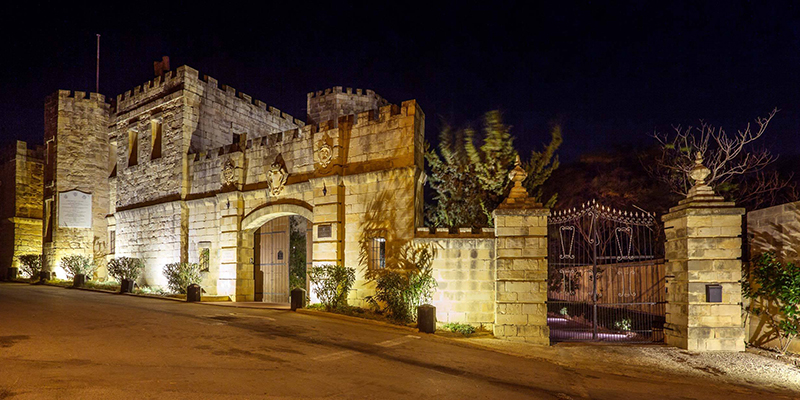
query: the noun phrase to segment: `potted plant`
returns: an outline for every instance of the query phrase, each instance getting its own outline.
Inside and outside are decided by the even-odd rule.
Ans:
[[[26,255],[19,256],[19,260],[22,267],[22,271],[27,275],[31,282],[32,282],[39,277],[42,269],[42,254],[28,254]],[[16,279],[16,270],[13,270],[14,274],[11,278]]]
[[[73,279],[73,287],[82,287],[85,283],[87,279],[87,276],[91,275],[96,269],[93,259],[91,257],[83,255],[70,255],[61,259],[61,264],[65,271],[68,277]]]
[[[133,290],[135,281],[139,276],[144,268],[143,262],[139,258],[119,257],[109,261],[107,267],[109,275],[120,281],[121,286],[120,291],[122,293],[131,293]]]
[[[173,293],[187,294],[187,301],[199,301],[199,292],[193,292],[194,296],[189,296],[189,287],[193,285],[198,285],[202,282],[201,267],[196,263],[171,263],[164,266],[163,271],[164,275],[167,279],[169,288]]]

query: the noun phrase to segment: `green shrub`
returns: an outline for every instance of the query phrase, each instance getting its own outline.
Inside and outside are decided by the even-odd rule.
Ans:
[[[19,261],[22,266],[21,270],[25,274],[31,279],[37,279],[40,275],[42,268],[42,254],[26,254],[18,257]]]
[[[798,335],[800,328],[800,310],[798,306],[800,302],[800,268],[794,263],[783,263],[777,260],[775,252],[766,252],[758,256],[749,266],[745,266],[743,271],[742,288],[743,296],[751,300],[747,310],[757,315],[763,315],[767,317],[767,322],[778,334],[781,353],[785,353],[791,343]]]
[[[327,264],[329,265],[313,266],[309,274],[309,278],[313,285],[313,290],[325,308],[329,310],[340,308],[347,306],[347,296],[355,281],[355,269],[333,264]]]
[[[144,268],[143,262],[139,258],[119,257],[109,261],[107,266],[108,274],[116,280],[121,282],[124,279],[135,281],[140,275]]]
[[[168,281],[168,286],[171,291],[177,293],[185,294],[189,285],[194,284],[199,284],[202,280],[200,265],[196,263],[171,263],[164,266],[163,272]]]
[[[471,325],[459,323],[448,323],[444,325],[444,328],[449,330],[455,333],[459,333],[465,336],[468,336],[475,333],[475,328]]]
[[[93,258],[82,255],[72,255],[61,258],[61,265],[64,269],[69,279],[74,279],[75,275],[79,275],[91,276],[96,268]]]
[[[431,301],[433,291],[437,285],[432,275],[432,268],[428,266],[419,270],[404,271],[386,269],[375,278],[376,286],[376,291],[375,295],[367,297],[367,301],[376,306],[385,305],[385,310],[391,318],[399,322],[407,323],[416,320],[416,313],[418,306]]]
[[[565,306],[566,307],[562,307],[560,311],[558,312],[562,315],[566,317],[570,317],[569,316],[568,308]]]
[[[614,328],[619,331],[630,331],[632,327],[632,320],[629,318],[623,318],[625,319],[615,321],[614,324]]]

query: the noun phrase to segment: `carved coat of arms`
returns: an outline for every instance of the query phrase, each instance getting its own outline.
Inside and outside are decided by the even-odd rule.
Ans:
[[[272,164],[270,169],[267,173],[267,182],[269,189],[270,195],[278,195],[283,189],[288,177],[288,172],[283,164],[277,161]]]
[[[317,155],[321,168],[326,168],[330,163],[332,159],[332,149],[330,145],[326,143],[320,145],[317,151]]]
[[[235,165],[232,159],[229,158],[223,165],[222,170],[221,178],[222,178],[223,185],[231,185],[235,183]]]

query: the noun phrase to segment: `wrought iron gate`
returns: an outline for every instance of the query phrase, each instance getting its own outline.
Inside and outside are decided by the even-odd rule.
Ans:
[[[665,311],[665,275],[663,257],[663,240],[659,234],[661,230],[652,214],[640,212],[625,212],[602,206],[593,201],[577,209],[554,212],[548,223],[548,323],[551,341],[593,341],[656,342],[663,341],[663,330]]]

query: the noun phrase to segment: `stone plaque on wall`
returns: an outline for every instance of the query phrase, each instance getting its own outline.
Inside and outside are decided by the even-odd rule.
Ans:
[[[317,233],[318,238],[330,238],[332,235],[332,229],[331,224],[324,224],[318,226],[318,235]]]
[[[66,228],[92,228],[92,195],[78,190],[73,190],[59,193],[58,214],[58,226]]]

